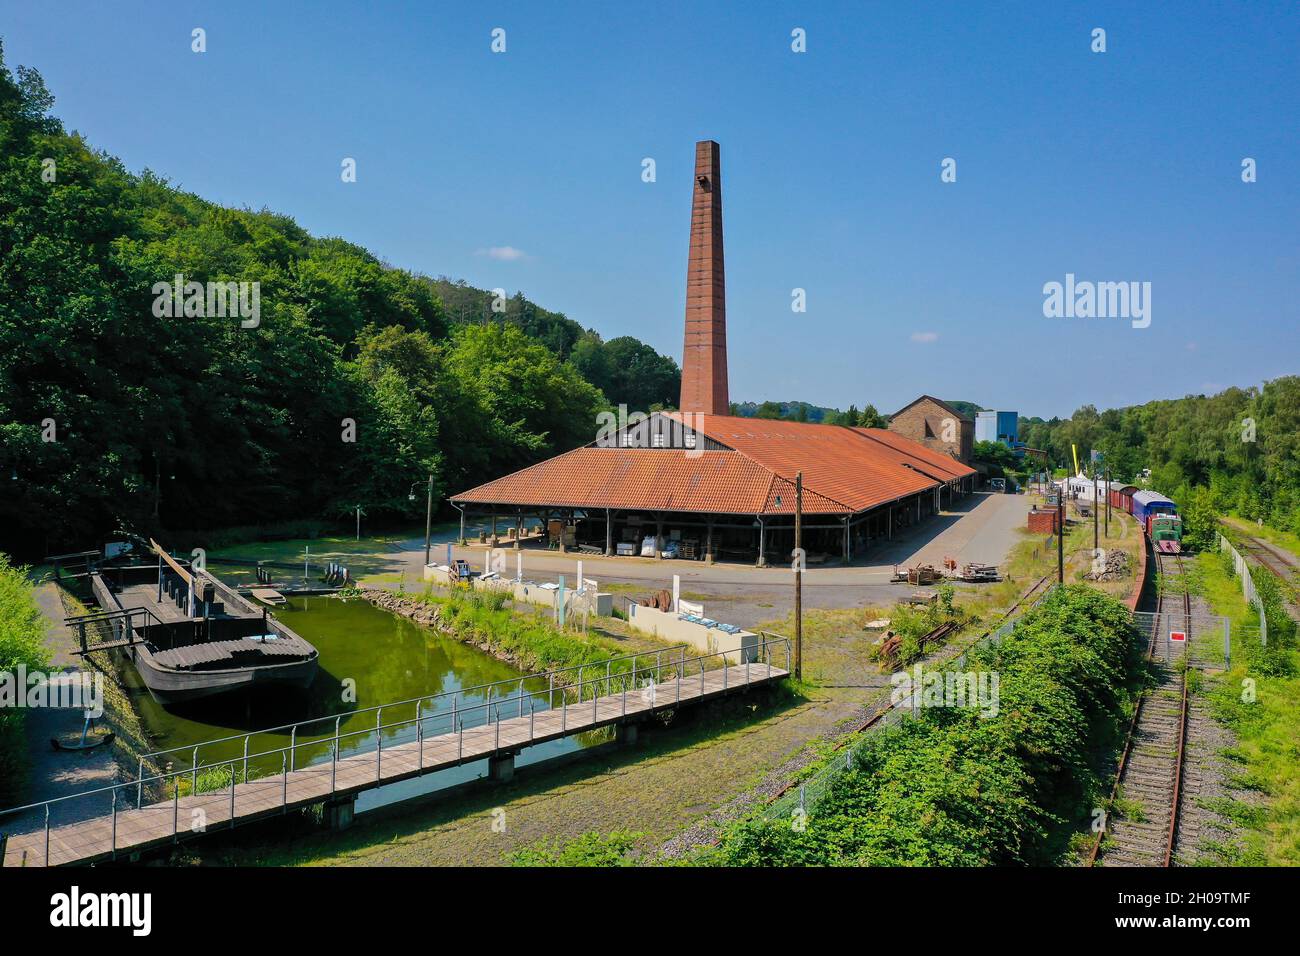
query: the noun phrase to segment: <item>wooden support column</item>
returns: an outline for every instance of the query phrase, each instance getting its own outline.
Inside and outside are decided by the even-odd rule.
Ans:
[[[655,549],[655,558],[662,561],[662,550],[664,542],[662,540],[663,520],[661,515],[656,515],[656,522]]]
[[[491,531],[489,543],[490,547],[494,548],[498,546],[497,523],[497,513],[493,509],[491,520]]]
[[[613,555],[612,540],[612,510],[606,507],[606,529],[604,553],[606,557]]]
[[[516,529],[514,546],[515,550],[520,550],[521,546],[521,539],[523,531],[523,518],[521,513],[516,519]]]
[[[758,567],[766,567],[765,554],[765,523],[760,515],[758,519],[760,531],[759,542],[759,550],[757,564]]]
[[[846,515],[844,521],[844,538],[843,542],[844,552],[844,560],[847,565],[851,560],[850,520],[851,516]]]
[[[713,546],[713,529],[714,519],[712,515],[707,520],[707,532],[705,556],[705,562],[710,564],[714,561]]]

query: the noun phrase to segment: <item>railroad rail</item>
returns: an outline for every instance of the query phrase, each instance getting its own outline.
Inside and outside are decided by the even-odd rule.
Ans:
[[[1112,785],[1109,812],[1090,849],[1086,865],[1171,866],[1177,837],[1184,770],[1189,687],[1187,677],[1193,620],[1190,589],[1182,554],[1155,553],[1158,564],[1157,613],[1148,641],[1146,660],[1157,676],[1157,684],[1141,693],[1134,709]],[[1184,637],[1181,662],[1174,662],[1171,643],[1163,638],[1162,617],[1179,612],[1165,606],[1171,585],[1177,586]],[[1121,797],[1136,806],[1112,824],[1110,816]],[[1110,840],[1102,845],[1109,832]]]

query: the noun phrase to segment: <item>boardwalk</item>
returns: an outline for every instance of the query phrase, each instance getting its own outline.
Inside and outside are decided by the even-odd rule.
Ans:
[[[9,836],[3,858],[3,866],[81,865],[120,857],[324,801],[346,801],[363,791],[486,758],[512,767],[513,755],[525,747],[612,725],[634,724],[653,714],[776,683],[789,675],[786,669],[767,663],[733,664],[688,675],[685,665],[664,681],[623,690],[506,718],[498,707],[497,719],[454,732],[425,737],[423,728],[432,718],[404,722],[415,739],[384,745],[377,727],[376,738],[382,744],[372,752],[354,753],[292,771],[286,758],[283,773],[236,783],[218,791],[180,797],[179,773],[162,782],[173,798],[135,808],[135,783],[101,790],[106,814],[90,820]],[[525,710],[522,696],[517,710]]]

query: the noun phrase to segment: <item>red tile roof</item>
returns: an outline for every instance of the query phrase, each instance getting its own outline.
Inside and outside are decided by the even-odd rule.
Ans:
[[[941,482],[975,473],[958,461],[887,431],[728,416],[691,417],[686,423],[727,448],[696,450],[584,446],[452,497],[459,504],[493,504],[507,506],[593,508],[743,514],[788,514],[794,511],[794,476],[802,470],[805,513],[856,513],[935,487]]]
[[[917,466],[927,473],[944,480],[956,479],[975,474],[975,470],[950,455],[940,452],[886,429],[872,428],[854,428],[855,431],[888,446],[909,458],[916,460]]]

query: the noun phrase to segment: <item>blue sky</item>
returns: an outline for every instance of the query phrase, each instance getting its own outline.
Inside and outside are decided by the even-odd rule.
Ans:
[[[839,407],[870,402],[890,412],[924,392],[1047,416],[1198,392],[1300,372],[1300,4],[783,4],[17,3],[0,0],[0,28],[8,62],[41,70],[63,121],[137,171],[146,167],[216,202],[285,212],[315,234],[346,236],[397,266],[523,293],[609,337],[632,333],[680,359],[694,141],[711,137],[722,144],[732,400],[797,399]],[[1082,280],[1151,282],[1151,327],[1136,330],[1127,319],[1044,318],[1042,286],[1070,273]],[[357,159],[357,183],[340,182],[342,158]],[[190,52],[192,28],[206,29],[208,52]],[[791,313],[791,289],[806,289],[807,313]],[[1242,158],[1257,160],[1258,182],[1241,182]],[[939,181],[943,158],[957,160],[957,182]],[[1106,29],[1106,53],[1090,51],[1092,28]],[[657,183],[641,181],[642,158],[656,159]],[[793,28],[806,29],[807,53],[791,52]],[[506,53],[491,53],[491,30],[506,30]],[[524,254],[509,260],[487,253],[506,246]]]

